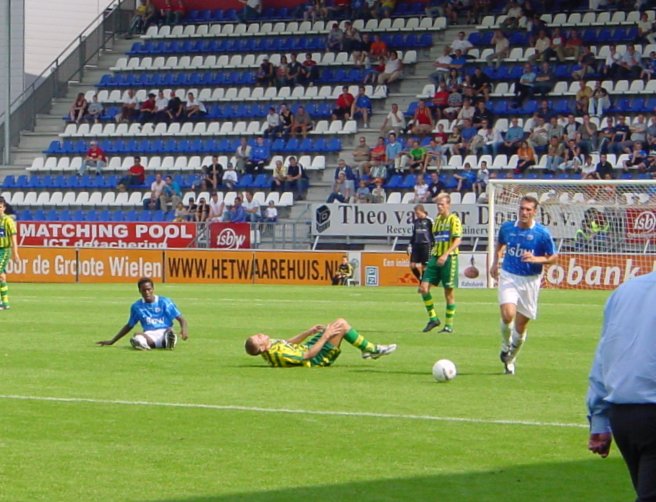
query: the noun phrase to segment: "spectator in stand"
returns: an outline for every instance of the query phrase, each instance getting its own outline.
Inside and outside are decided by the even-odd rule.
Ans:
[[[478,134],[482,139],[482,153],[486,155],[490,155],[494,157],[498,154],[500,146],[503,145],[503,138],[500,132],[491,123],[486,120],[483,120],[481,129],[479,130]]]
[[[453,59],[451,56],[451,51],[449,47],[444,47],[443,54],[436,59],[433,65],[435,69],[432,73],[428,75],[429,80],[437,86],[443,81],[444,81],[449,71],[450,71]]]
[[[575,118],[574,114],[570,113],[567,117],[567,120],[564,127],[564,134],[567,140],[574,139],[576,134],[580,128],[580,124]]]
[[[489,101],[489,97],[492,88],[491,84],[491,80],[489,76],[484,72],[482,68],[477,66],[474,71],[474,73],[471,78],[471,83],[475,91],[473,97],[477,97],[482,96],[485,101]]]
[[[369,118],[372,112],[372,103],[370,98],[366,94],[364,85],[359,85],[358,93],[351,107],[350,116],[357,120],[362,120],[364,129],[369,128]]]
[[[336,119],[347,120],[350,118],[352,107],[355,101],[355,97],[349,92],[348,86],[342,86],[342,93],[338,97],[336,101],[336,108],[332,112],[332,120],[338,120]]]
[[[371,191],[368,185],[368,181],[364,179],[360,179],[359,186],[355,194],[355,202],[362,204],[363,203],[367,203],[371,202]]]
[[[447,102],[447,107],[443,110],[445,118],[451,120],[455,119],[458,115],[463,105],[463,95],[456,90],[452,90],[454,91],[450,91]]]
[[[466,146],[463,142],[461,127],[457,126],[453,126],[452,130],[448,137],[446,148],[447,152],[451,155],[461,155],[466,154]]]
[[[228,161],[226,170],[224,173],[222,181],[222,185],[225,190],[230,191],[234,190],[238,182],[239,176],[232,163]]]
[[[183,0],[174,0],[172,12],[172,16],[170,24],[180,24],[182,20],[186,17],[186,7]]]
[[[346,21],[344,24],[343,50],[350,54],[353,58],[353,62],[358,62],[360,58],[360,53],[362,46],[362,35],[353,25],[350,21]]]
[[[328,8],[328,14],[329,18],[334,19],[338,19],[349,18],[351,15],[351,0],[333,0],[332,4]]]
[[[374,182],[374,187],[371,192],[371,203],[385,203],[386,199],[386,195],[385,191],[383,187],[383,178],[376,178]]]
[[[173,222],[178,222],[178,223],[187,221],[188,215],[187,209],[182,202],[179,202],[175,208]]]
[[[272,85],[275,79],[275,69],[273,65],[269,60],[268,57],[264,57],[259,67],[255,77],[257,84],[266,87]]]
[[[285,86],[289,86],[293,83],[290,77],[289,70],[289,66],[288,61],[286,55],[283,54],[280,59],[280,63],[275,69],[274,73],[275,77],[275,84],[278,89]]]
[[[246,136],[240,139],[240,143],[235,152],[236,163],[236,167],[240,172],[244,172],[248,163],[250,162],[250,158],[252,153],[252,147],[248,144]]]
[[[411,147],[405,156],[407,156],[406,165],[410,173],[417,174],[423,179],[424,169],[427,159],[427,149],[420,145],[419,141],[415,140],[412,140]]]
[[[278,220],[278,213],[277,209],[273,200],[270,200],[265,210],[264,218],[267,223],[276,223]]]
[[[276,110],[274,106],[271,106],[268,113],[266,117],[266,122],[267,126],[263,133],[264,137],[271,139],[280,136],[282,131],[282,127],[281,123],[280,114]]]
[[[473,124],[474,115],[477,110],[471,105],[471,101],[468,99],[464,99],[462,107],[458,113],[457,118],[456,125],[463,126],[464,120],[468,119]]]
[[[170,25],[175,24],[174,21],[172,0],[165,0],[163,5],[159,8],[159,24],[165,24]]]
[[[394,132],[396,136],[397,135],[402,133],[406,126],[405,118],[402,112],[400,111],[397,103],[392,103],[391,110],[387,115],[381,127],[380,131],[383,133],[390,131]]]
[[[371,165],[370,174],[371,178],[380,178],[384,180],[387,179],[388,175],[387,163],[385,138],[381,136],[378,138],[377,143],[371,150]]]
[[[250,174],[260,174],[264,172],[264,168],[268,165],[271,158],[271,154],[269,145],[265,143],[265,140],[263,136],[257,136],[256,143],[252,148],[250,160],[246,165],[246,171]]]
[[[156,173],[155,178],[150,186],[150,197],[144,199],[143,203],[144,209],[156,210],[160,209],[160,197],[163,190],[166,185],[165,181],[162,177],[161,173]]]
[[[517,152],[518,158],[518,162],[513,174],[522,174],[531,166],[535,165],[536,161],[536,156],[534,151],[525,140],[520,145]]]
[[[234,205],[230,207],[229,206],[224,215],[224,221],[236,223],[243,223],[247,221],[247,215],[242,205],[242,198],[239,196],[237,196],[234,201]]]
[[[293,120],[291,128],[291,134],[296,137],[301,137],[306,139],[308,132],[312,130],[313,126],[312,118],[303,105],[299,105],[295,114],[293,114]]]
[[[523,72],[515,86],[515,98],[513,102],[513,107],[516,108],[523,106],[524,102],[533,95],[533,89],[537,75],[530,64],[525,64],[524,67]]]
[[[656,51],[650,51],[649,58],[645,61],[643,61],[643,66],[641,74],[640,79],[647,81],[651,80],[656,72]]]
[[[459,31],[457,36],[452,42],[449,47],[452,53],[454,53],[459,50],[464,56],[468,56],[468,51],[474,47],[472,43],[467,39],[464,31]]]
[[[239,19],[244,23],[248,23],[260,18],[262,11],[262,5],[261,0],[237,0],[244,5],[243,9],[239,15]]]
[[[382,85],[383,84],[389,84],[395,81],[400,79],[402,76],[403,65],[401,61],[398,56],[398,51],[392,50],[385,64],[385,68],[378,78],[378,83]]]
[[[69,118],[70,122],[74,122],[78,124],[82,121],[86,112],[88,105],[86,98],[84,93],[80,92],[71,106],[69,112]]]
[[[581,115],[588,111],[589,101],[593,94],[593,90],[587,84],[584,80],[579,80],[579,89],[575,96],[575,107],[577,115]]]
[[[648,162],[648,152],[643,149],[643,145],[641,141],[637,141],[633,143],[633,147],[629,154],[629,158],[623,161],[623,169],[625,173],[629,173],[629,168],[634,168],[642,172],[646,171]],[[627,149],[625,149],[625,153],[627,153]]]
[[[493,54],[489,55],[486,60],[488,65],[492,66],[492,62],[496,60],[496,68],[499,68],[503,60],[504,60],[508,57],[510,50],[510,46],[509,41],[501,30],[496,30],[491,41],[492,45],[494,45],[494,50]]]
[[[390,18],[396,6],[397,0],[380,0],[378,4],[379,6],[377,10],[376,17],[381,18]]]
[[[142,125],[147,122],[151,122],[154,120],[156,112],[156,95],[153,93],[149,93],[146,100],[140,104],[140,112],[139,121]]]
[[[589,46],[583,46],[576,65],[572,69],[572,77],[576,80],[582,80],[587,78],[596,73],[596,60],[594,54]]]
[[[219,200],[217,191],[212,191],[210,197],[208,204],[209,206],[209,210],[208,221],[213,222],[218,222],[223,220],[223,216],[225,211],[225,206],[224,202]]]
[[[463,93],[463,79],[460,74],[456,68],[451,68],[445,80],[447,88],[450,92],[458,92]]]
[[[142,34],[145,30],[145,26],[146,18],[148,14],[149,6],[149,2],[146,0],[140,0],[136,7],[131,20],[126,38],[132,38],[136,34]]]
[[[173,90],[171,90],[166,112],[168,118],[168,122],[182,122],[185,117],[185,105]]]
[[[580,148],[584,154],[588,154],[598,149],[598,129],[595,123],[590,120],[590,115],[586,113],[583,116],[583,121],[579,130],[581,136],[581,140],[579,143]]]
[[[163,122],[168,122],[169,118],[167,112],[169,100],[164,96],[164,91],[160,89],[157,94],[155,102],[155,113],[154,120],[156,123]]]
[[[286,180],[287,172],[282,160],[276,160],[272,176],[271,186],[270,187],[271,191],[283,192],[284,188],[284,184]]]
[[[642,56],[640,52],[636,49],[634,44],[628,44],[625,53],[621,55],[619,63],[619,77],[631,80],[639,78],[639,77],[642,72],[642,65],[641,67]]]
[[[102,104],[98,100],[98,94],[93,95],[92,102],[88,104],[87,111],[83,119],[91,123],[99,123],[104,113],[104,108]]]
[[[290,61],[288,65],[288,73],[289,85],[294,86],[298,85],[302,85],[302,64],[298,61],[296,53],[290,53]]]
[[[435,119],[438,120],[442,119],[444,111],[448,105],[449,92],[446,87],[446,83],[444,81],[440,81],[438,85],[435,93],[432,99],[432,103],[435,114]]]
[[[465,162],[463,166],[463,171],[460,173],[456,172],[453,176],[457,181],[456,191],[461,192],[461,193],[471,191],[475,182],[477,177],[476,173],[472,170],[472,166],[469,162]]]
[[[550,140],[547,149],[547,156],[544,169],[546,174],[552,174],[556,172],[558,168],[563,162],[565,158],[565,144],[556,137],[554,135]]]
[[[220,162],[217,155],[213,155],[210,164],[206,166],[202,166],[202,172],[200,186],[200,191],[216,191],[221,187],[224,173],[224,168]],[[196,190],[196,187],[192,185],[192,190]]]
[[[540,65],[533,86],[533,92],[535,95],[539,94],[543,98],[550,93],[554,86],[556,81],[556,79],[553,67],[549,62],[545,62]]]
[[[412,134],[417,135],[430,135],[434,127],[433,118],[430,109],[426,105],[424,100],[419,100],[418,105],[413,116],[412,123]]]
[[[505,132],[502,145],[500,145],[500,152],[509,156],[515,154],[521,143],[524,139],[525,135],[524,129],[520,126],[518,117],[511,117],[511,124],[507,131]]]
[[[399,171],[402,159],[403,147],[402,143],[397,140],[397,135],[394,133],[390,133],[388,136],[388,140],[385,153],[388,165],[388,169],[394,169]]]
[[[122,104],[120,113],[116,115],[116,122],[130,122],[134,119],[138,112],[139,105],[134,89],[128,89],[125,97]]]
[[[626,124],[625,117],[621,115],[617,117],[617,121],[614,127],[615,135],[611,147],[614,152],[619,155],[624,152],[624,149],[631,146],[629,139],[631,133],[630,128],[628,124]]]
[[[538,150],[542,152],[549,139],[549,133],[551,125],[540,116],[538,116],[535,121],[530,131],[527,141],[532,148],[537,151]]]
[[[329,194],[326,202],[329,203],[337,202],[344,203],[349,201],[352,193],[350,189],[347,187],[346,180],[344,173],[340,173],[334,182],[331,194]]]
[[[340,52],[343,50],[344,32],[340,28],[338,23],[333,23],[331,29],[328,34],[326,40],[325,48],[326,52]]]
[[[445,144],[446,142],[441,135],[436,135],[430,142],[425,155],[423,167],[423,172],[427,171],[432,164],[434,165],[436,170],[440,170],[446,161],[446,151]]]
[[[187,120],[202,120],[206,116],[207,112],[205,105],[201,101],[197,100],[192,92],[188,92],[187,96],[187,100],[185,110]]]
[[[491,125],[494,124],[495,119],[494,115],[486,106],[486,101],[480,100],[476,103],[472,119],[473,125],[476,127],[482,127],[483,120],[484,121]]]
[[[589,179],[587,180],[595,179],[594,174],[596,170],[596,167],[590,154],[585,155],[583,164],[581,166],[581,179]]]
[[[372,57],[377,58],[382,56],[386,57],[388,54],[388,49],[387,45],[378,34],[373,34],[373,41],[370,47],[369,53]]]
[[[614,79],[619,77],[621,70],[620,63],[621,59],[621,55],[617,52],[617,48],[615,44],[609,44],[609,51],[604,61],[600,64],[599,71],[604,79]]]
[[[95,169],[96,175],[102,175],[102,170],[107,164],[107,156],[101,147],[97,144],[96,140],[92,140],[88,149],[83,163],[80,165],[79,176],[85,175],[88,169]]]
[[[428,190],[428,186],[425,180],[423,175],[419,175],[421,176],[417,176],[414,188],[414,192],[413,203],[420,203],[427,202],[431,193]]]
[[[430,174],[430,182],[428,185],[428,201],[436,202],[436,197],[441,193],[446,192],[444,185],[439,179],[439,174],[435,171]]]
[[[302,64],[303,67],[301,72],[301,76],[300,80],[302,85],[312,85],[318,80],[319,76],[318,66],[316,61],[312,57],[312,53],[307,52],[305,58]]]
[[[182,199],[182,191],[177,181],[175,181],[171,175],[166,175],[164,179],[165,184],[162,188],[159,200],[161,210],[165,211],[176,208],[178,204]]]
[[[255,223],[262,221],[262,212],[260,203],[254,197],[253,191],[249,190],[245,192],[245,199],[242,204],[243,207],[246,213],[246,218],[248,222]]]
[[[138,156],[134,156],[134,163],[128,170],[126,175],[119,180],[117,187],[119,191],[123,192],[132,187],[145,185],[145,167],[141,163],[141,158]]]
[[[647,12],[643,11],[640,15],[637,25],[638,31],[638,42],[644,44],[651,44],[656,43],[656,36],[654,35],[655,29],[654,24],[649,18]]]
[[[608,161],[606,153],[601,153],[600,156],[599,161],[596,166],[594,177],[597,179],[611,179],[615,178],[614,173],[614,169],[611,163]]]
[[[539,31],[538,36],[535,40],[533,47],[535,51],[534,54],[529,57],[529,61],[531,64],[535,64],[538,62],[548,62],[548,58],[549,50],[551,47],[551,40],[548,36],[546,30],[543,29]]]
[[[360,173],[369,174],[370,167],[371,155],[370,148],[366,142],[366,138],[363,136],[361,136],[357,145],[352,153],[353,157],[354,164],[356,168]]]
[[[487,162],[484,160],[480,162],[480,168],[476,174],[476,179],[473,185],[473,190],[477,198],[481,196],[486,190],[486,188],[489,182],[490,175],[488,167]]]
[[[576,29],[573,29],[568,32],[565,42],[556,48],[556,53],[558,60],[563,63],[567,57],[578,59],[582,50],[583,42]]]
[[[296,157],[292,156],[289,159],[289,164],[286,169],[287,175],[284,187],[285,187],[285,191],[291,191],[295,193],[295,197],[297,200],[301,200],[305,198],[305,193],[307,189],[307,180],[304,167],[297,161]]]
[[[351,167],[347,165],[344,159],[339,159],[337,168],[336,168],[334,176],[334,180],[337,181],[340,175],[343,174],[345,179],[345,185],[351,195],[355,190],[355,182],[357,178],[356,174]]]
[[[601,118],[611,106],[610,98],[607,90],[601,86],[601,82],[597,82],[594,90],[588,102],[588,114]]]
[[[305,4],[301,6],[302,10],[303,20],[306,21],[310,21],[314,22],[318,19],[325,20],[328,16],[327,8],[325,6],[325,0],[306,0]]]
[[[288,140],[291,134],[294,120],[294,115],[286,104],[281,104],[280,109],[279,115],[280,119],[281,132],[280,136],[286,140]]]

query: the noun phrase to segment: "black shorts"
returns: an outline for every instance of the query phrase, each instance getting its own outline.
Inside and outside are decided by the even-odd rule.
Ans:
[[[431,248],[430,244],[418,244],[412,246],[412,250],[410,260],[411,263],[419,263],[423,264],[427,263],[430,258],[430,252]]]

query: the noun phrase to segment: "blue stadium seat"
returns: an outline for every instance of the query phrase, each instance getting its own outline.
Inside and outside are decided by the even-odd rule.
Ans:
[[[16,180],[14,176],[15,175],[6,175],[3,181],[2,187],[5,189],[12,189],[16,187]]]
[[[415,175],[413,174],[410,174],[406,175],[401,184],[400,188],[408,190],[413,189],[416,184],[417,179]]]
[[[393,174],[388,181],[384,186],[385,189],[391,190],[398,189],[396,190],[401,189],[401,188],[403,181],[403,176],[399,174]]]

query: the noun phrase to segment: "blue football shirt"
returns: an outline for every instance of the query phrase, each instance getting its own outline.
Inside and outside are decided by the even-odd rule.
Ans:
[[[506,250],[501,267],[504,271],[518,275],[525,276],[539,275],[542,271],[544,265],[524,262],[521,259],[522,254],[528,251],[532,252],[534,256],[539,256],[552,255],[556,254],[554,241],[548,229],[544,226],[534,222],[530,228],[520,228],[516,221],[507,221],[500,226],[498,237],[498,244],[506,244]]]
[[[137,323],[141,323],[142,329],[146,331],[161,329],[171,328],[175,319],[182,315],[176,306],[168,297],[155,296],[155,300],[150,304],[141,299],[133,303],[131,307],[128,325],[134,327]]]

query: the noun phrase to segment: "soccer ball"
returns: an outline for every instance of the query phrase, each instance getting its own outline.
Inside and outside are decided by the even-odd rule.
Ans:
[[[434,364],[432,369],[432,373],[435,379],[439,382],[447,382],[452,380],[456,377],[457,373],[456,367],[454,363],[447,359],[440,359]]]

